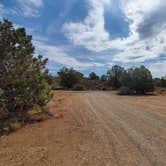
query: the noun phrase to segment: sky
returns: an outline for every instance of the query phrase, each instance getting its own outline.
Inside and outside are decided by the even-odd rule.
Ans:
[[[82,0],[0,0],[0,19],[6,18],[12,21],[15,27],[25,27],[28,34],[33,35],[33,43],[36,49],[34,53],[40,54],[49,59],[47,66],[54,76],[61,67],[72,67],[80,71],[86,75],[93,71],[100,75],[104,73],[114,65],[121,65],[127,68],[130,67],[144,65],[151,70],[154,77],[158,77],[166,75],[166,0]]]

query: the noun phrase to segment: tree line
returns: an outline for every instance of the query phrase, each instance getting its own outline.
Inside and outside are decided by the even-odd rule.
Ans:
[[[109,89],[115,90],[119,90],[119,94],[129,95],[132,94],[145,94],[149,92],[153,92],[155,89],[155,87],[166,87],[166,77],[158,78],[153,79],[151,72],[144,66],[137,67],[133,67],[126,69],[123,67],[116,65],[115,64],[112,68],[107,71],[107,73],[102,75],[103,76],[98,76],[95,72],[91,72],[87,78],[83,74],[76,70],[72,68],[65,68],[65,67],[59,70],[58,74],[56,77],[50,76],[50,81],[52,78],[52,88],[55,89],[78,90],[111,90]],[[55,83],[56,81],[56,87],[55,85],[54,87]]]

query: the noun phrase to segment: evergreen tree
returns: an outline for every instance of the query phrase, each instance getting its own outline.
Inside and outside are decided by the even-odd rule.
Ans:
[[[107,75],[108,80],[108,84],[110,84],[113,88],[117,89],[121,87],[121,78],[125,71],[126,70],[122,67],[117,65],[115,65],[110,69],[112,70],[108,70]]]
[[[60,82],[61,86],[65,87],[63,88],[71,89],[77,84],[80,82],[83,77],[83,74],[77,71],[72,68],[65,68],[65,67],[61,69],[58,73],[59,79],[60,77]]]
[[[46,62],[47,64],[47,59],[43,59],[41,55],[37,57],[34,56],[34,52],[35,48],[32,44],[32,36],[27,35],[24,28],[19,28],[15,29],[10,21],[4,19],[0,24],[0,90],[1,88],[0,97],[0,105],[3,105],[3,109],[5,108],[8,112],[14,114],[17,112],[25,113],[31,108],[36,105],[43,106],[51,99],[51,90],[45,78],[49,71],[45,68]]]

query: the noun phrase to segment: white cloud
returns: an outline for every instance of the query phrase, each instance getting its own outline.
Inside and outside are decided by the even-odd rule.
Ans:
[[[3,5],[4,4],[0,2],[0,16],[2,17],[6,17],[8,15],[27,16],[25,17],[39,17],[40,15],[40,10],[43,5],[44,5],[42,0],[15,0],[17,1],[17,5],[16,5],[12,7],[8,7]]]
[[[157,26],[158,30],[154,25],[153,31],[157,31],[157,33],[149,38],[144,38],[145,34],[140,34],[139,30],[142,25],[143,29],[144,22],[152,15],[152,13],[156,18],[157,16],[161,17],[161,7],[165,5],[165,0],[160,0],[156,1],[152,0],[120,0],[121,4],[121,9],[126,17],[130,22],[129,29],[130,27],[130,33],[128,37],[123,39],[119,38],[114,40],[110,40],[109,33],[105,30],[104,25],[105,25],[104,14],[106,0],[88,0],[90,6],[89,8],[89,12],[87,16],[83,22],[75,23],[73,22],[65,24],[64,27],[67,36],[75,45],[79,45],[83,46],[89,50],[99,52],[106,51],[110,52],[113,48],[120,51],[114,55],[113,61],[116,62],[143,62],[147,60],[154,59],[166,53],[166,47],[164,43],[166,42],[166,24],[166,19],[162,19],[162,22],[165,22],[162,26]],[[164,11],[166,10],[166,6],[163,10]],[[156,16],[155,15],[155,11],[157,13]],[[161,20],[156,20],[159,22]]]
[[[148,67],[152,72],[154,77],[157,77],[166,76],[166,60],[162,61],[161,61],[149,64]]]
[[[95,51],[100,51],[104,50],[108,48],[109,36],[108,32],[105,31],[104,26],[105,22],[104,21],[104,6],[107,1],[108,4],[108,0],[88,0],[90,5],[90,10],[88,14],[88,15],[84,21],[85,22],[73,23],[67,23],[64,25],[64,29],[67,37],[76,45],[80,45],[85,47],[90,50]]]
[[[23,5],[29,5],[30,6],[31,5],[36,7],[40,7],[43,6],[43,0],[16,0]]]
[[[17,1],[20,5],[21,13],[22,11],[23,15],[29,17],[29,16],[32,17],[36,17],[40,16],[40,9],[43,5],[43,0],[17,0]]]
[[[122,50],[114,59],[115,61],[132,62],[143,62],[150,59],[154,59],[160,56],[166,52],[165,42],[166,40],[166,24],[164,26],[158,26],[156,27],[158,28],[153,30],[158,32],[154,37],[152,34],[147,38],[141,37],[141,36],[138,30],[139,29],[141,24],[144,24],[145,20],[153,13],[160,11],[160,7],[164,5],[165,4],[163,0],[154,1],[152,0],[146,0],[148,1],[140,0],[135,1],[129,0],[122,0],[122,9],[127,18],[131,20],[132,22],[130,25],[130,29],[131,33],[129,37],[124,39],[123,41],[118,40],[118,45],[120,45],[120,47],[115,46],[116,48],[120,48]],[[115,41],[111,41],[113,45],[117,44],[117,40],[114,44]],[[146,31],[142,34],[145,36],[147,32]],[[149,31],[150,30],[150,26],[149,25],[148,30]],[[157,16],[161,17],[161,14]],[[165,18],[165,23],[166,23],[166,19]]]
[[[97,66],[101,66],[102,64],[95,62],[84,62],[84,63],[79,61],[73,57],[69,56],[65,51],[63,47],[59,47],[51,45],[49,45],[45,43],[37,41],[34,41],[34,45],[36,46],[37,52],[38,53],[44,55],[44,57],[49,59],[50,60],[60,64],[68,67],[72,67],[76,69],[82,70],[92,67]]]
[[[17,15],[18,13],[15,8],[11,9],[12,8],[5,8],[5,6],[4,5],[0,3],[0,17],[2,17],[9,14]]]
[[[79,69],[86,69],[94,66],[99,67],[120,62],[121,63],[140,63],[140,64],[149,60],[153,61],[166,53],[166,16],[165,12],[166,8],[165,0],[116,0],[120,2],[120,7],[126,18],[130,23],[129,27],[130,33],[128,37],[124,38],[119,38],[112,40],[110,39],[110,35],[105,29],[105,22],[104,15],[109,6],[114,5],[114,1],[108,0],[86,0],[89,5],[89,10],[87,15],[85,19],[81,22],[69,22],[64,24],[64,29],[66,36],[74,45],[78,46],[82,46],[89,50],[94,52],[98,52],[96,56],[103,56],[102,63],[95,62],[95,57],[92,62],[82,62],[71,56],[67,54],[64,48],[46,44],[48,41],[48,39],[44,37],[38,36],[33,33],[34,36],[37,41],[35,42],[38,52],[40,52],[51,60],[61,64],[65,66],[72,67]],[[29,17],[36,17],[40,16],[40,11],[44,5],[44,0],[16,0],[20,6],[16,8],[7,8],[0,3],[0,15],[3,16],[8,14],[19,15],[23,15]],[[148,66],[154,73],[154,75],[165,75],[166,71],[166,61],[155,62]],[[69,4],[74,4],[77,0],[72,0],[72,2],[67,3],[64,14],[55,21],[59,25],[64,19],[72,8]],[[53,31],[55,33],[54,29],[58,25],[54,24],[48,31]],[[105,55],[108,53],[110,55],[112,62],[108,61]],[[111,52],[115,52],[113,56]],[[89,54],[89,59],[91,58]]]

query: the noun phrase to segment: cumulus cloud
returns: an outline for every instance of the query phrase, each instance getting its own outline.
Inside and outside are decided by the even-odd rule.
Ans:
[[[154,37],[163,30],[166,29],[166,4],[161,4],[161,6],[157,9],[153,11],[147,16],[144,19],[138,26],[138,29],[137,30],[141,38],[149,38],[147,37],[151,38]]]
[[[65,22],[63,28],[65,35],[71,43],[72,48],[79,46],[86,48],[94,55],[98,56],[97,58],[93,58],[93,62],[87,62],[87,59],[82,56],[81,58],[85,60],[86,62],[82,62],[66,52],[64,48],[47,44],[48,40],[44,37],[33,35],[37,41],[35,42],[38,52],[40,52],[51,60],[60,64],[82,70],[93,67],[101,67],[105,65],[110,66],[111,64],[122,63],[126,64],[130,63],[135,64],[148,64],[147,66],[154,72],[154,75],[164,74],[166,71],[166,61],[157,61],[162,57],[166,56],[166,11],[166,5],[165,0],[116,0],[118,3],[121,11],[125,16],[124,20],[129,22],[129,33],[128,37],[110,39],[111,33],[105,30],[105,12],[109,13],[109,9],[114,8],[115,2],[114,0],[86,0],[88,7],[88,12],[86,17],[83,21],[77,22]],[[36,17],[40,16],[40,11],[44,5],[44,0],[16,0],[17,4],[15,7],[7,7],[0,3],[0,15],[3,16],[8,14],[17,15],[22,15],[28,17]],[[55,29],[59,29],[58,25],[61,25],[67,16],[76,0],[72,0],[72,2],[66,3],[65,12],[55,21],[56,23],[47,27],[47,31],[55,34]],[[149,61],[157,62],[148,65]],[[99,63],[98,59],[102,59],[102,63]],[[92,55],[87,55],[88,57],[90,60]]]
[[[35,41],[34,40],[34,44],[36,47],[36,51],[41,54],[45,56],[44,57],[49,59],[51,61],[55,62],[64,66],[76,68],[75,69],[81,70],[97,66],[95,67],[103,66],[103,64],[95,62],[81,62],[79,61],[75,58],[67,54],[64,48],[62,47],[58,47],[53,45],[49,45],[43,42]]]
[[[131,20],[130,28],[130,32],[131,32],[129,37],[124,39],[124,41],[120,42],[119,41],[119,45],[124,46],[124,47],[120,53],[116,56],[115,55],[115,60],[118,61],[118,59],[127,62],[143,62],[150,59],[154,59],[160,56],[165,53],[166,48],[164,44],[166,40],[166,29],[165,27],[166,23],[165,14],[163,14],[163,10],[165,10],[165,6],[166,6],[163,0],[154,1],[152,0],[143,1],[145,0],[129,1],[123,0],[122,7],[122,9],[128,19]],[[161,11],[161,7],[162,5],[162,9]]]
[[[147,67],[151,70],[154,76],[157,77],[166,76],[166,60],[162,61],[161,61],[149,64]]]
[[[66,34],[70,41],[76,45],[81,45],[89,50],[97,52],[108,51],[108,52],[114,49],[118,51],[114,54],[113,59],[114,62],[122,62],[126,63],[131,62],[137,62],[141,63],[151,59],[154,59],[159,57],[166,52],[166,47],[164,43],[166,42],[166,16],[165,11],[166,9],[165,0],[160,0],[156,1],[152,0],[119,0],[121,9],[129,23],[130,32],[129,36],[123,39],[119,38],[112,40],[110,38],[109,33],[105,30],[104,25],[105,25],[104,14],[106,1],[96,0],[88,0],[89,4],[89,12],[87,16],[83,22],[73,22],[65,24],[64,27]]]
[[[95,51],[100,51],[104,50],[108,48],[109,37],[109,33],[105,31],[104,26],[105,22],[104,21],[104,6],[107,2],[108,4],[108,0],[88,0],[90,6],[89,7],[90,9],[88,15],[84,21],[85,22],[72,23],[74,22],[68,23],[67,22],[64,26],[65,33],[68,38],[76,45],[84,46],[85,47],[90,50]]]

